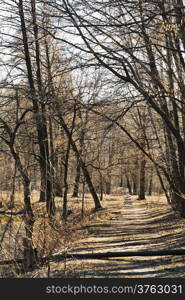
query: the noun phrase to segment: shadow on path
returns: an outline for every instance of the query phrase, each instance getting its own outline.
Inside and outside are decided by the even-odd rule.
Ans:
[[[160,208],[158,203],[155,204],[148,201],[141,201],[133,199],[124,203],[116,208],[114,202],[114,209],[112,209],[108,219],[105,223],[101,221],[85,227],[87,237],[81,240],[75,248],[75,253],[92,253],[118,251],[128,251],[155,250],[180,249],[185,248],[185,221],[177,216],[167,204],[160,203]],[[161,257],[158,256],[154,257],[129,257],[94,260],[88,260],[84,262],[80,261],[70,261],[66,263],[74,270],[70,277],[83,277],[88,278],[99,277],[112,278],[110,277],[124,278],[139,277],[137,278],[150,277],[185,277],[185,256],[167,256]],[[56,270],[51,277],[61,277],[61,272]]]

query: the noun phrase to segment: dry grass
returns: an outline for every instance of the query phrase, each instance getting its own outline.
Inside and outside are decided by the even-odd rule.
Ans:
[[[157,196],[147,197],[147,200],[143,201],[136,200],[137,197],[133,197],[132,201],[123,203],[123,197],[119,195],[106,195],[102,201],[102,205],[104,209],[96,212],[93,211],[94,204],[90,195],[86,194],[84,206],[84,217],[82,218],[81,211],[82,207],[81,198],[73,198],[69,195],[68,207],[72,212],[68,217],[67,224],[61,220],[62,204],[62,198],[56,198],[56,215],[55,222],[50,224],[46,214],[45,203],[38,203],[38,193],[34,192],[32,202],[36,220],[34,227],[33,243],[38,250],[40,256],[47,255],[64,251],[68,253],[80,252],[117,251],[121,249],[131,249],[136,251],[144,248],[157,247],[162,248],[175,247],[185,238],[184,229],[185,222],[174,215],[164,196]],[[171,259],[165,257],[164,259],[155,258],[152,260],[148,258],[142,259],[138,262],[137,258],[102,260],[84,261],[71,259],[60,263],[52,262],[33,272],[24,274],[25,277],[133,277],[145,277],[151,274],[162,276],[162,268],[166,270],[166,274],[170,273],[176,275],[176,270],[181,270],[185,275],[185,265],[184,261],[177,258]],[[17,255],[21,256],[21,239],[24,232],[23,223],[20,217],[14,217],[13,222],[12,231],[6,233],[6,242],[3,249],[3,257],[8,258]],[[16,210],[18,211],[22,206],[21,195],[19,194],[16,200]],[[2,229],[5,225],[5,216],[0,217]],[[15,242],[19,251],[15,252]],[[23,274],[15,275],[22,278]]]
[[[81,198],[72,198],[69,194],[68,207],[72,212],[68,217],[66,224],[61,220],[62,208],[62,198],[57,197],[55,200],[56,208],[56,213],[55,220],[51,223],[47,216],[45,203],[38,203],[39,193],[33,190],[32,197],[32,206],[35,217],[34,231],[33,236],[33,242],[34,246],[37,250],[40,257],[51,255],[57,252],[70,251],[77,241],[86,233],[82,226],[84,226],[93,220],[96,220],[98,215],[102,214],[103,211],[98,213],[93,212],[94,205],[91,197],[88,193],[85,198],[83,218],[82,217],[82,213]],[[3,260],[8,259],[15,259],[23,256],[22,238],[25,234],[23,218],[19,215],[15,216],[7,214],[0,215],[0,231],[3,238],[1,245],[1,256]],[[6,191],[1,193],[3,200],[3,206],[0,211],[6,211],[6,213],[12,213],[10,212],[18,213],[22,211],[24,207],[23,198],[23,194],[16,192],[15,197],[15,204],[13,209],[8,209],[9,199],[10,194]]]

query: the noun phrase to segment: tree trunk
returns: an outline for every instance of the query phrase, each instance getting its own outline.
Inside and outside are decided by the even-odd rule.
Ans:
[[[100,180],[99,184],[100,194],[100,201],[104,200],[103,199],[103,177],[100,171],[99,175],[100,177],[99,181]]]
[[[78,197],[79,190],[80,178],[80,169],[81,171],[80,163],[78,158],[76,158],[77,162],[76,174],[74,187],[73,196],[71,197]],[[83,149],[85,134],[84,129],[82,129],[79,136],[79,140],[80,146],[79,153],[80,157],[83,151]],[[80,118],[82,117],[80,112]]]
[[[106,182],[106,194],[110,195],[111,194],[112,186],[111,187],[112,182],[111,169],[109,170],[108,171]],[[114,153],[114,145],[112,141],[110,145],[109,143],[108,158],[108,162],[109,166],[112,164]]]
[[[174,187],[171,186],[170,191],[170,201],[169,201],[172,206],[173,209],[179,213],[181,217],[185,218],[185,200],[183,197],[184,194],[185,196],[184,169],[183,162],[182,158],[184,154],[182,149],[182,151],[181,156],[179,152],[179,154],[181,157],[181,159],[178,159],[173,139],[170,132],[168,128],[166,128],[166,134],[165,139],[166,137],[165,143],[166,141],[166,151],[168,155],[169,163],[171,170],[171,175]],[[179,166],[177,163],[179,160]]]
[[[49,167],[49,163],[48,161],[47,165],[45,159],[41,159],[40,166],[41,166],[40,171],[41,169],[41,186],[40,197],[39,202],[46,202],[46,204],[47,212],[49,217],[53,216],[55,213],[55,208],[54,197],[52,181],[51,176],[51,168]]]
[[[91,178],[87,169],[87,167],[86,167],[84,162],[82,160],[81,162],[81,167],[83,171],[84,177],[86,181],[90,192],[93,198],[95,205],[95,210],[101,209],[101,204],[99,199],[92,182],[91,179]]]
[[[68,187],[68,165],[69,161],[70,147],[71,145],[70,140],[69,138],[68,142],[66,154],[65,160],[64,171],[64,188],[63,205],[62,218],[65,222],[67,218],[67,203]]]
[[[59,197],[63,197],[63,188],[61,183],[56,179],[54,183],[54,186],[55,196]]]
[[[33,245],[32,236],[33,235],[34,217],[32,210],[30,201],[31,193],[30,188],[30,184],[29,180],[25,181],[24,179],[24,199],[26,214],[25,221],[24,219],[25,225],[25,229],[26,235],[27,236],[23,237],[23,249],[24,265],[24,269],[26,272],[34,269],[37,265],[38,261],[37,262],[36,250]]]
[[[174,210],[179,213],[182,218],[185,218],[185,197],[183,197],[177,193],[173,191],[171,191],[170,200],[171,200],[171,204]],[[185,194],[184,192],[183,195]]]
[[[74,188],[73,192],[72,197],[78,197],[79,190],[80,176],[80,165],[79,161],[77,162],[76,173],[74,187]]]
[[[24,257],[25,261],[24,268],[25,266],[25,271],[32,269],[36,266],[37,262],[35,254],[35,250],[33,246],[32,238],[34,222],[35,222],[34,217],[34,216],[31,205],[31,196],[30,181],[23,167],[18,153],[17,153],[12,145],[10,145],[10,150],[15,161],[16,167],[18,170],[21,176],[24,188],[24,201],[25,215],[24,219],[26,236],[23,239]]]
[[[130,195],[131,193],[132,195],[132,190],[130,182],[128,175],[126,175],[127,188]]]
[[[121,173],[120,178],[120,182],[119,186],[122,187],[123,187],[123,177]]]
[[[132,178],[133,190],[133,195],[137,195],[138,193],[138,179],[136,175],[137,174],[133,174]]]
[[[141,200],[145,200],[145,169],[146,161],[144,159],[141,161],[140,170],[140,181],[139,192],[138,199]]]
[[[150,176],[149,181],[148,194],[150,196],[152,196],[153,184],[153,174],[152,170]]]
[[[16,163],[14,163],[14,169],[12,181],[12,188],[10,197],[10,201],[8,205],[9,210],[10,209],[14,207],[15,195],[15,189],[16,173],[17,170]]]
[[[85,202],[84,204],[85,200],[85,182],[83,179],[82,188],[82,200],[81,215],[82,220],[84,216],[84,206]]]
[[[60,156],[59,158],[57,153],[55,160],[55,170],[56,170],[55,174],[54,183],[53,182],[54,186],[54,192],[55,196],[62,197],[63,197],[63,185],[62,181],[63,177],[63,166],[61,157]],[[60,155],[62,155],[61,153]],[[64,154],[63,155],[64,157]]]
[[[106,193],[106,194],[110,195],[111,193],[111,175],[107,175],[107,179],[105,183]]]

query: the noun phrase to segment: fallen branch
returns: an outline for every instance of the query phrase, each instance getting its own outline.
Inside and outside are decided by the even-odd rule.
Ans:
[[[110,252],[90,253],[80,253],[82,254],[76,253],[66,253],[52,254],[54,255],[44,257],[40,259],[41,263],[46,263],[44,262],[51,261],[58,262],[63,261],[67,259],[77,259],[81,260],[92,259],[104,259],[108,258],[125,257],[136,257],[141,256],[145,257],[162,256],[185,256],[185,249],[177,249],[173,250],[160,250],[150,251],[152,250],[144,251],[140,251],[136,252],[132,251],[114,252]],[[21,258],[13,260],[8,260],[0,261],[0,265],[19,264],[24,262],[24,258]]]
[[[136,252],[132,251],[114,252],[110,252],[92,253],[88,253],[76,254],[78,253],[70,254],[55,254],[50,257],[50,260],[53,261],[57,261],[57,262],[61,261],[65,259],[90,259],[100,259],[109,258],[124,257],[143,256],[158,256],[177,255],[185,255],[185,249],[181,249],[183,250],[169,250],[149,251],[140,251]]]

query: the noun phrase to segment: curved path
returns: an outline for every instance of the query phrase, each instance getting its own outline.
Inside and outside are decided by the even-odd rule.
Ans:
[[[79,253],[88,253],[109,252],[156,250],[179,249],[185,248],[185,220],[178,218],[168,205],[162,201],[155,202],[147,201],[141,201],[134,199],[123,203],[111,201],[106,211],[106,221],[101,217],[90,225],[84,227],[86,236],[80,240],[74,248],[72,252]],[[134,256],[132,257],[110,258],[98,260],[84,260],[86,261],[76,260],[68,261],[67,265],[71,272],[67,275],[70,277],[76,277],[89,278],[102,277],[109,278],[113,277],[122,278],[136,277],[140,278],[145,277],[185,277],[185,256],[172,256],[138,257]],[[58,277],[62,272],[55,270],[52,277]]]

